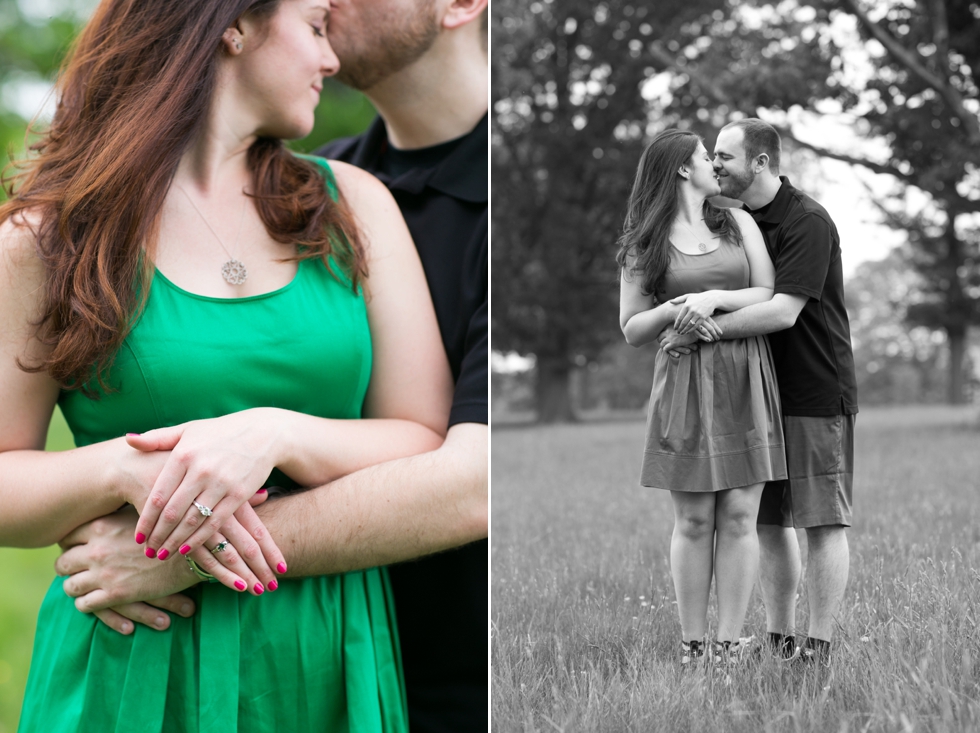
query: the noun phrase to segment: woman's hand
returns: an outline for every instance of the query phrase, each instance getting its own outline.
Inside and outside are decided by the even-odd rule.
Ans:
[[[680,306],[674,321],[674,329],[681,335],[685,335],[691,332],[714,313],[717,308],[717,294],[711,290],[700,293],[693,293],[680,296],[671,300],[671,304]]]
[[[171,451],[143,506],[136,530],[136,542],[147,543],[147,555],[165,559],[175,553],[187,554],[203,546],[262,486],[277,463],[274,454],[277,424],[260,409],[256,409],[128,436],[129,445],[143,452]],[[282,560],[282,555],[267,533],[263,533],[262,549],[265,565],[256,557],[256,569],[261,575],[269,563],[274,567]]]
[[[211,574],[224,585],[238,591],[248,590],[252,595],[262,595],[266,590],[275,591],[279,587],[275,573],[282,574],[286,572],[286,563],[263,523],[253,509],[268,494],[263,490],[237,510],[234,516],[206,541],[205,545],[191,552],[190,556],[202,570]],[[214,552],[216,547],[224,547],[220,551]]]
[[[720,340],[724,332],[718,324],[710,317],[706,317],[702,322],[689,333],[694,333],[700,341],[711,342]]]

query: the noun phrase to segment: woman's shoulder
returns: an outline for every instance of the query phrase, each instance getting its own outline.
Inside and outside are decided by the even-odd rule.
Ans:
[[[42,218],[39,211],[33,210],[17,211],[7,217],[0,224],[0,252],[3,256],[3,269],[10,265],[21,267],[34,263],[39,263],[37,252],[37,240]]]
[[[748,226],[746,225],[757,226],[750,213],[740,207],[734,207],[726,209],[740,226]]]
[[[341,161],[331,160],[326,161],[335,178],[338,186],[343,194],[373,199],[390,197],[390,193],[385,185],[372,174],[356,166]]]
[[[0,324],[10,313],[9,308],[13,307],[18,313],[24,307],[29,312],[34,310],[43,288],[45,277],[45,270],[37,250],[37,238],[41,220],[40,215],[30,211],[13,213],[0,224],[0,311]]]
[[[375,221],[393,219],[401,221],[400,211],[391,193],[385,185],[371,173],[350,164],[338,161],[329,161],[330,166],[340,193],[362,224],[369,225]]]
[[[379,186],[382,192],[387,193],[387,189],[376,177],[364,170],[345,162],[325,158],[321,156],[309,154],[293,153],[296,157],[306,161],[321,169],[328,182],[338,187],[345,194],[349,193],[362,194],[366,191],[369,196],[373,192],[377,195]]]

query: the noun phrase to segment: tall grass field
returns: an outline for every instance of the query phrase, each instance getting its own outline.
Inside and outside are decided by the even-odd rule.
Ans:
[[[980,431],[977,408],[866,408],[857,416],[855,452],[854,525],[849,531],[850,577],[840,617],[832,666],[823,669],[766,661],[742,667],[727,677],[700,670],[681,671],[677,659],[680,636],[668,559],[673,516],[668,492],[638,487],[644,427],[640,421],[593,422],[556,427],[494,427],[492,434],[491,627],[492,729],[501,733],[538,731],[793,732],[844,732],[980,731]],[[756,588],[742,635],[764,636],[766,617]],[[801,583],[796,625],[806,631],[807,597]]]

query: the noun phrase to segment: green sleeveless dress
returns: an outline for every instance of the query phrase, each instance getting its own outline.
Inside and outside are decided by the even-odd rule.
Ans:
[[[161,632],[139,625],[131,636],[122,636],[89,615],[78,612],[56,578],[39,612],[35,644],[19,730],[23,733],[154,733],[266,733],[270,731],[407,732],[407,714],[394,610],[385,568],[333,576],[281,580],[279,590],[256,597],[214,584],[201,584],[187,591],[197,600],[197,613],[189,620],[173,615],[170,630]],[[155,272],[143,313],[117,355],[110,375],[115,390],[94,401],[76,392],[63,392],[59,403],[79,445],[259,406],[273,406],[329,418],[359,419],[371,368],[371,342],[364,300],[319,260],[304,260],[291,283],[274,292],[240,299],[219,299],[188,293]]]

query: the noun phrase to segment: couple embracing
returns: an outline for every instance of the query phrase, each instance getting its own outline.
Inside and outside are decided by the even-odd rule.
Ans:
[[[829,663],[834,628],[847,581],[849,556],[845,527],[850,526],[856,386],[843,288],[840,243],[836,228],[825,209],[779,174],[781,143],[775,128],[753,117],[728,124],[719,133],[712,157],[695,133],[670,129],[654,139],[641,157],[617,258],[622,269],[620,323],[629,344],[658,343],[640,484],[670,491],[675,515],[670,562],[682,632],[680,659],[685,667],[707,659],[720,666],[740,663],[748,642],[739,637],[757,573],[766,610],[767,633],[759,647],[761,655],[807,663]],[[796,637],[796,597],[802,569],[796,527],[806,530],[809,625],[805,637]],[[716,584],[718,620],[714,638],[708,643],[707,612],[712,576]],[[710,201],[718,195],[743,202],[742,208],[721,208]]]
[[[58,109],[9,187],[0,223],[0,545],[32,547],[61,543],[58,573],[42,604],[19,730],[28,732],[408,731],[472,730],[486,728],[487,414],[487,0],[101,0],[58,77]],[[310,134],[325,77],[334,76],[367,94],[381,114],[363,136],[333,143],[318,156],[295,156],[282,142]],[[59,404],[79,447],[60,453],[43,451],[48,422]]]

